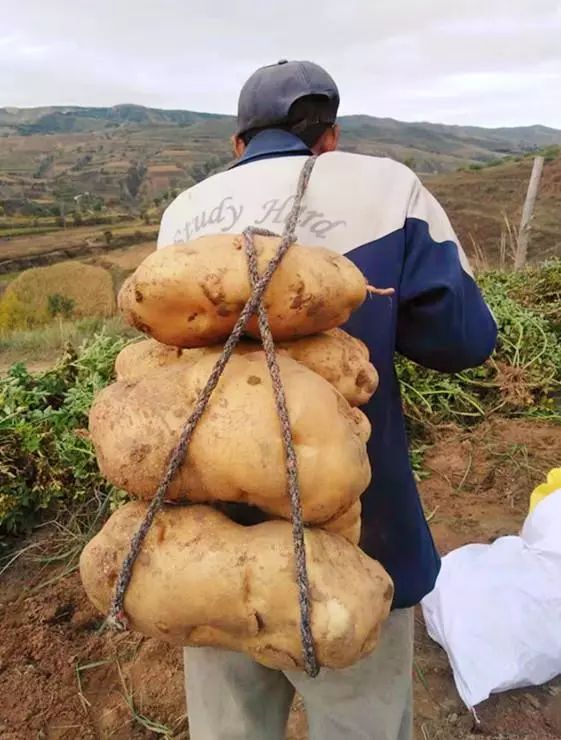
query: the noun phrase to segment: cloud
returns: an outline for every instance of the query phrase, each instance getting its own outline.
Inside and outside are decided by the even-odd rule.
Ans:
[[[430,0],[395,0],[391,2],[364,0],[283,0],[283,4],[251,0],[238,3],[224,0],[99,0],[94,5],[64,0],[26,0],[11,6],[7,29],[0,31],[0,105],[26,106],[59,104],[110,105],[122,102],[233,113],[240,85],[257,66],[282,58],[310,58],[324,65],[337,80],[342,92],[342,111],[400,118],[489,125],[518,125],[538,122],[561,127],[561,106],[557,102],[561,88],[561,2],[557,0]]]

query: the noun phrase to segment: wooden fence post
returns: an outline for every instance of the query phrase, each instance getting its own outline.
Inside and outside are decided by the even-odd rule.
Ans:
[[[543,168],[544,160],[543,156],[539,156],[534,159],[533,167],[522,214],[518,235],[514,266],[516,271],[524,268],[526,264],[530,229],[533,213],[538,191]]]

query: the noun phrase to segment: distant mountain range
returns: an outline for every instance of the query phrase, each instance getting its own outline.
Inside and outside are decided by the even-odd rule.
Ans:
[[[91,192],[106,202],[150,200],[168,189],[188,186],[228,162],[231,157],[229,138],[234,128],[234,117],[180,110],[162,110],[127,104],[104,108],[61,106],[24,109],[0,107],[0,200],[48,202],[58,199],[62,190],[68,193]],[[561,131],[539,125],[524,127],[487,129],[482,127],[400,122],[393,119],[356,115],[341,117],[342,148],[351,151],[391,157],[406,163],[422,174],[456,170],[460,167],[483,163],[509,155],[518,155],[561,143]]]

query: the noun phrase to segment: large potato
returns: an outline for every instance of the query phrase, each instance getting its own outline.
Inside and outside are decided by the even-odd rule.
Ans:
[[[195,431],[188,452],[170,488],[169,499],[186,498],[198,502],[218,500],[249,503],[275,516],[290,518],[285,460],[278,418],[264,353],[257,352],[231,358],[202,418]],[[150,498],[154,495],[181,430],[214,366],[214,356],[203,356],[189,365],[173,364],[132,383],[118,382],[103,389],[95,400],[90,413],[90,431],[102,473],[113,483],[137,497]],[[298,466],[298,472],[304,516],[307,522],[325,522],[348,510],[366,488],[370,480],[370,468],[366,448],[371,426],[363,413],[350,405],[326,380],[290,358],[278,357],[286,395]]]
[[[221,234],[205,236],[185,244],[174,245],[158,250],[147,257],[123,286],[119,295],[119,306],[128,322],[162,343],[179,347],[200,347],[223,341],[229,336],[251,292],[245,251],[242,236]],[[362,274],[348,259],[324,248],[293,245],[288,251],[272,279],[264,298],[273,335],[278,340],[287,340],[316,333],[342,325],[366,297],[366,282]],[[275,254],[280,238],[255,236],[260,274]],[[248,326],[248,334],[259,336],[255,315]]]
[[[300,362],[326,379],[354,406],[362,405],[368,401],[376,389],[378,382],[377,372],[370,362],[367,348],[360,340],[356,339],[340,329],[334,329],[323,333],[276,345],[279,354],[288,356]],[[130,344],[121,351],[116,360],[115,369],[118,380],[134,381],[139,380],[154,370],[179,362],[191,364],[206,354],[212,354],[217,359],[222,350],[221,346],[187,349],[175,348],[149,339]],[[241,340],[234,353],[240,355],[263,350],[260,342],[249,340]]]
[[[222,346],[186,349],[178,348],[163,344],[153,339],[144,339],[129,344],[122,349],[115,361],[115,373],[117,381],[134,382],[141,380],[159,369],[180,363],[188,366],[205,356],[212,355],[217,358]],[[244,347],[255,345],[258,350],[263,348],[258,342],[240,341],[235,350],[236,354],[246,354]]]
[[[136,562],[124,602],[125,611],[134,630],[178,645],[213,646],[244,652],[260,663],[275,669],[302,669],[303,663],[299,623],[300,619],[291,528],[289,522],[273,521],[251,527],[237,525],[207,505],[190,507],[167,505],[158,513]],[[382,623],[388,615],[393,594],[392,582],[382,567],[344,539],[320,530],[306,530],[305,537],[311,601],[311,624],[319,664],[333,668],[347,667],[370,653],[375,647]],[[120,567],[128,551],[130,541],[145,514],[146,504],[133,502],[117,510],[99,533],[84,549],[80,562],[81,578],[89,598],[102,613],[107,613]]]
[[[364,343],[340,329],[336,328],[323,333],[290,342],[278,343],[278,350],[303,364],[326,379],[345,397],[352,406],[359,406],[368,402],[378,386],[378,373],[370,362],[368,349]]]
[[[321,528],[326,531],[340,535],[356,546],[359,544],[361,533],[361,516],[362,508],[360,500],[357,500],[347,511],[328,521],[322,524]]]

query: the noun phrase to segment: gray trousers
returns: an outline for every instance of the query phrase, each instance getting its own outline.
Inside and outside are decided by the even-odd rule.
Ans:
[[[413,609],[393,611],[384,626],[379,644],[372,654],[350,668],[339,670],[322,669],[319,676],[313,679],[300,672],[279,672],[261,666],[242,654],[211,648],[185,648],[187,706],[191,740],[284,740],[288,717],[295,692],[301,695],[306,709],[310,740],[412,740]]]

